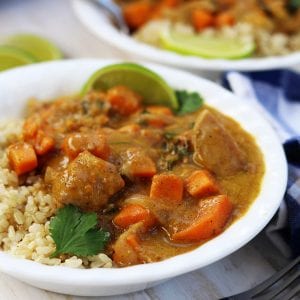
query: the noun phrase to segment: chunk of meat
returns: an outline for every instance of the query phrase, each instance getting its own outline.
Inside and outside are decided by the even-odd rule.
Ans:
[[[114,165],[94,156],[89,151],[84,151],[77,156],[77,158],[70,163],[65,170],[58,172],[51,182],[52,188],[52,195],[58,205],[67,204],[72,204],[77,206],[86,211],[97,211],[107,203],[110,197],[123,188],[125,184],[122,178],[118,173]]]
[[[247,167],[247,161],[245,155],[231,135],[222,123],[213,113],[208,110],[203,110],[198,117],[194,126],[193,141],[194,146],[197,157],[204,166],[216,174],[222,176],[229,176],[243,170]]]

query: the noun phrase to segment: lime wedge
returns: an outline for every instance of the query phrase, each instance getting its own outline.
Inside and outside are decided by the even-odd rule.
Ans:
[[[4,42],[4,44],[9,46],[14,47],[27,52],[36,58],[36,61],[42,61],[53,60],[62,58],[62,54],[58,48],[48,40],[38,36],[30,34],[17,34],[19,35],[14,35],[7,38]]]
[[[35,61],[34,57],[33,57],[29,54],[21,50],[17,49],[13,47],[5,46],[0,46],[0,71],[1,71],[19,66],[27,64],[34,63]]]
[[[183,54],[190,55],[194,55],[206,58],[213,59],[235,59],[244,58],[250,56],[254,52],[255,48],[255,43],[251,41],[244,41],[240,39],[236,38],[215,37],[211,37],[205,36],[198,34],[184,34],[167,29],[162,31],[160,35],[160,41],[163,48],[177,52]]]
[[[173,90],[165,81],[165,80],[152,71],[140,65],[132,63],[121,63],[119,64],[110,65],[95,72],[88,80],[83,87],[81,92],[82,96],[91,90],[96,89],[106,90],[117,85],[123,85],[128,87],[142,96],[145,104],[156,104],[169,106],[174,109],[178,109],[178,104],[177,99]]]

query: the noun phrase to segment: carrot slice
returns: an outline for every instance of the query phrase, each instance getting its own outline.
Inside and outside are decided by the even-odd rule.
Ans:
[[[130,125],[126,125],[120,128],[119,131],[125,133],[132,134],[136,134],[140,132],[141,127],[137,124],[128,124]]]
[[[200,201],[199,206],[199,216],[191,225],[184,229],[173,234],[171,239],[175,241],[192,242],[196,242],[200,241],[204,239],[209,239],[218,234],[223,230],[231,214],[233,207],[231,202],[227,196],[223,195],[218,196]]]
[[[42,130],[38,130],[37,134],[35,138],[34,144],[34,148],[37,154],[39,155],[43,155],[49,152],[54,149],[55,145],[55,142],[53,138],[49,136],[46,136],[44,132]]]
[[[217,27],[230,26],[234,25],[235,21],[235,20],[234,16],[230,13],[228,12],[225,12],[218,14],[215,19],[215,24]]]
[[[23,127],[23,134],[25,141],[28,141],[32,139],[36,136],[38,132],[39,124],[37,120],[33,118],[29,118],[25,120]]]
[[[174,174],[160,174],[154,176],[152,182],[150,192],[150,198],[166,201],[169,203],[175,204],[179,204],[182,202],[183,192],[183,180],[178,176]]]
[[[127,149],[126,154],[122,168],[122,174],[123,174],[132,179],[136,177],[153,177],[157,172],[156,166],[152,159],[145,153],[139,149],[137,148],[130,148],[132,149]]]
[[[156,220],[154,216],[148,209],[143,207],[143,206],[136,204],[129,204],[122,208],[122,209],[119,214],[115,216],[113,220],[114,224],[120,227],[125,229],[131,225],[142,221],[147,228],[149,228],[153,226],[156,222]]]
[[[9,146],[9,147],[7,151],[9,162],[13,170],[19,175],[29,172],[33,170],[37,167],[38,163],[36,154],[32,145],[29,144],[24,142],[20,142]]]
[[[113,110],[114,110],[120,114],[126,116],[130,115],[134,113],[140,109],[141,96],[140,96],[125,86],[117,86],[112,88],[107,91],[107,98],[111,105]]]
[[[194,27],[197,31],[201,31],[206,28],[212,26],[214,22],[214,18],[212,14],[209,11],[201,9],[197,9],[193,11],[192,16],[192,22]]]
[[[204,170],[199,170],[194,172],[187,178],[185,182],[188,193],[193,196],[199,198],[214,195],[220,193],[219,188],[216,182],[212,176],[208,171]]]
[[[165,115],[169,116],[173,116],[173,113],[171,109],[165,106],[153,105],[154,106],[149,106],[146,108],[147,112],[148,112],[152,114]]]

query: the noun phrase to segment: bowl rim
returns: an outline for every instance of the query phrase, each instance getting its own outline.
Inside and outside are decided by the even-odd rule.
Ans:
[[[250,133],[254,135],[263,153],[266,164],[266,173],[263,179],[261,191],[245,215],[236,221],[220,235],[192,251],[159,262],[128,267],[124,268],[74,269],[61,266],[48,266],[32,261],[15,257],[5,252],[0,251],[0,271],[20,279],[58,284],[67,284],[81,286],[97,287],[105,285],[109,287],[159,281],[183,274],[208,265],[234,252],[247,243],[265,227],[276,211],[279,206],[286,187],[287,179],[287,165],[284,153],[278,137],[271,127],[254,108],[240,102],[235,95],[214,83],[207,80],[185,72],[152,64],[144,64],[168,80],[168,76],[172,77],[172,81],[177,81],[172,87],[189,85],[194,86],[196,91],[211,89],[212,94],[221,95],[226,101],[207,99],[208,104],[213,106],[219,103],[217,108],[229,115],[235,114],[242,126],[249,132],[248,126],[252,127]],[[87,70],[92,71],[109,64],[120,62],[119,60],[102,60],[80,59],[36,64],[7,71],[0,74],[0,87],[10,81],[22,78],[25,80],[34,74],[53,74],[53,72],[71,74],[76,70]],[[23,82],[22,89],[26,87]],[[33,83],[38,85],[39,81]],[[16,85],[11,85],[11,89]],[[267,149],[272,150],[267,153]]]
[[[83,0],[73,0],[72,3],[73,10],[78,18],[85,27],[97,37],[115,47],[126,52],[154,62],[181,68],[195,69],[213,71],[231,70],[246,71],[253,71],[268,70],[293,66],[300,63],[300,50],[286,55],[278,56],[271,56],[260,58],[249,58],[233,60],[219,59],[207,59],[191,55],[182,55],[171,51],[160,49],[150,45],[138,41],[119,31],[112,23],[104,12],[99,8],[95,9],[94,5],[90,2]]]

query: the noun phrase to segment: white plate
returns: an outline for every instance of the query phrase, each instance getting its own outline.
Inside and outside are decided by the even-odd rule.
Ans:
[[[154,65],[146,65],[165,78],[172,87],[179,89],[185,89],[201,93],[208,104],[238,121],[243,128],[255,136],[258,145],[263,153],[266,166],[266,173],[263,179],[261,191],[248,212],[233,224],[223,233],[192,252],[180,255],[161,262],[116,269],[92,269],[86,270],[55,266],[47,266],[28,260],[15,258],[5,252],[0,252],[0,270],[12,276],[37,287],[57,292],[76,295],[94,296],[127,293],[147,288],[167,279],[208,265],[228,255],[243,246],[264,228],[276,211],[284,194],[287,178],[287,166],[282,148],[277,136],[266,121],[252,108],[241,102],[231,93],[219,86],[209,81],[181,71]],[[0,120],[20,117],[25,106],[28,98],[49,99],[78,92],[82,85],[95,70],[114,62],[102,60],[73,60],[39,64],[0,73]]]
[[[84,0],[72,0],[73,7],[76,14],[80,21],[93,33],[104,41],[135,56],[163,64],[194,70],[206,70],[217,71],[230,70],[249,71],[273,69],[294,66],[300,63],[300,52],[296,52],[288,55],[260,58],[251,58],[236,60],[212,59],[206,59],[198,57],[181,55],[174,52],[163,50],[140,42],[127,35],[120,33],[112,23],[107,15],[99,8],[94,5],[92,1]]]

